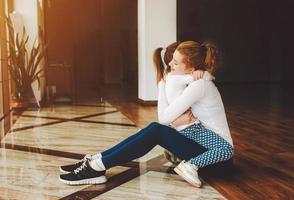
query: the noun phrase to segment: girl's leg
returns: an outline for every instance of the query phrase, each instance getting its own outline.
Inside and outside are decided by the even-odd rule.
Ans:
[[[205,167],[205,166],[213,164],[230,159],[233,155],[233,147],[225,140],[222,137],[210,130],[205,128],[202,124],[198,124],[195,130],[196,134],[184,133],[185,136],[195,141],[209,150],[197,156],[190,159],[191,163],[195,165],[199,168]]]
[[[200,154],[207,150],[207,149],[177,132],[177,131],[169,127],[155,123],[151,123],[150,125],[140,131],[134,136],[126,140],[117,146],[108,153],[100,158],[95,158],[90,161],[86,160],[82,165],[70,173],[60,175],[59,179],[63,182],[67,184],[97,184],[106,182],[107,180],[105,176],[105,170],[112,167],[132,160],[140,157],[144,155],[154,147],[158,144],[165,148],[169,150],[182,159],[186,159]]]
[[[195,156],[207,151],[207,149],[193,141],[182,135],[174,129],[167,126],[162,125],[158,123],[154,122],[149,125],[145,128],[141,130],[129,139],[127,139],[119,144],[115,146],[115,148],[102,156],[102,161],[106,169],[119,165],[140,157],[144,155],[157,145],[159,145],[170,151],[180,158],[183,159],[188,159]]]
[[[101,153],[102,156],[106,156],[119,148],[123,145],[127,143],[132,140],[133,140],[138,137],[144,132],[140,131],[130,136],[114,146],[109,149],[106,150]]]

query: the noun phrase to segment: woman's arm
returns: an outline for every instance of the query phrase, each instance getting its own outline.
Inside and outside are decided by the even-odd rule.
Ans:
[[[168,104],[165,96],[165,102],[162,100],[164,100],[165,92],[165,83],[163,87],[162,85],[161,87],[159,83],[159,88],[158,109],[158,115],[159,123],[167,125],[171,123],[175,120],[186,111],[196,102],[201,98],[203,97],[204,93],[204,80],[200,79],[202,80],[195,81],[190,84],[179,97],[177,97],[169,106]]]

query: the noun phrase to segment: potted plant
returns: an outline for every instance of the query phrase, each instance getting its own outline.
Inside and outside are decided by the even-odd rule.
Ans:
[[[27,107],[30,103],[30,101],[33,95],[32,88],[31,86],[34,81],[38,81],[38,87],[40,90],[40,80],[41,74],[44,70],[44,62],[41,62],[45,55],[45,48],[42,44],[43,38],[43,32],[39,27],[39,32],[40,40],[36,46],[36,39],[35,41],[31,49],[32,50],[28,50],[27,44],[29,40],[29,36],[27,34],[24,26],[20,37],[20,33],[16,33],[10,17],[7,17],[7,25],[9,38],[8,45],[8,66],[11,77],[14,82],[15,89],[13,97],[12,107]]]

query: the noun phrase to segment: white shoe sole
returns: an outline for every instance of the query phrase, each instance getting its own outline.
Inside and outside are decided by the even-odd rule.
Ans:
[[[78,181],[70,181],[62,179],[59,176],[59,180],[64,183],[70,185],[78,185],[93,184],[101,184],[107,182],[107,178],[104,176],[100,176],[98,177],[92,178],[80,180]]]
[[[184,173],[183,174],[182,170],[177,167],[173,169],[175,170],[174,171],[185,180],[191,184],[192,185],[198,188],[202,187],[201,186],[201,182],[200,184],[195,182]]]
[[[59,168],[60,172],[66,174],[71,172],[65,171],[60,167]]]

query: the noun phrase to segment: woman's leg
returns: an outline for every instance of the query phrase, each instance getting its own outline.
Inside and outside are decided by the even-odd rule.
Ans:
[[[159,145],[166,149],[170,151],[177,156],[182,159],[188,159],[195,156],[207,151],[207,149],[193,141],[182,135],[174,129],[167,126],[162,125],[158,123],[154,122],[149,125],[131,137],[131,139],[127,139],[122,142],[114,147],[115,148],[102,156],[102,161],[106,169],[119,165],[140,157],[144,155],[157,145]]]
[[[197,156],[190,159],[191,163],[195,165],[199,168],[206,167],[204,166],[210,165],[223,161],[228,160],[232,157],[233,153],[233,147],[225,140],[220,136],[212,131],[206,128],[201,124],[197,124],[194,129],[194,134],[193,131],[186,132],[182,132],[182,134],[198,143],[204,147],[207,148],[207,151]]]
[[[231,145],[221,137],[217,134],[212,131],[207,129],[200,123],[199,124],[195,124],[190,127],[183,130],[179,133],[184,136],[196,142],[208,149],[204,152],[196,156],[192,156],[191,158],[187,159],[189,162],[182,161],[174,170],[178,174],[184,179],[191,184],[196,187],[201,187],[201,181],[198,176],[198,169],[222,161],[227,160],[232,157],[233,149]]]

